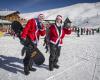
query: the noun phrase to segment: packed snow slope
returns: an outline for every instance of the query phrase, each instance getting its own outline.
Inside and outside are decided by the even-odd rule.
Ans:
[[[54,71],[49,71],[48,68],[49,56],[49,52],[47,53],[45,53],[45,50],[43,46],[43,38],[41,38],[39,42],[38,47],[42,52],[45,57],[45,61],[43,65],[39,66],[36,66],[34,63],[33,67],[37,69],[36,72],[29,72],[31,73],[27,76],[24,75],[23,68],[23,60],[22,60],[24,56],[21,56],[21,50],[23,46],[22,46],[17,38],[13,39],[14,38],[10,36],[2,37],[0,39],[0,80],[100,80],[100,33],[96,33],[93,35],[83,35],[77,38],[75,33],[72,33],[72,34],[68,36],[68,34],[64,39],[64,44],[62,48],[61,53],[59,60],[60,69],[54,69]]]

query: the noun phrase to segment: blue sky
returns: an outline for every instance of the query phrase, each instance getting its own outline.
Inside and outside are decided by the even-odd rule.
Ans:
[[[21,12],[33,12],[37,11],[46,10],[50,9],[63,7],[71,5],[78,3],[87,3],[100,2],[100,0],[0,0],[0,9],[3,10],[1,9],[6,9],[17,10]]]

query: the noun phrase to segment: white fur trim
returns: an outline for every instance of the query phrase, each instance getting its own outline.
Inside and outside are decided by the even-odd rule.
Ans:
[[[63,44],[59,44],[58,46],[63,46]]]
[[[37,32],[38,32],[38,28],[36,20],[35,19],[36,26],[36,30],[35,35],[37,43],[38,43]]]
[[[50,41],[51,43],[55,44],[57,43],[51,40]]]

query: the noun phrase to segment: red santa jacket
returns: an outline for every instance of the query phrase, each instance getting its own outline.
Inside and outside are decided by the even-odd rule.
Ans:
[[[28,37],[33,41],[38,41],[39,39],[40,34],[42,36],[46,35],[45,34],[45,29],[43,23],[42,25],[42,29],[38,29],[37,23],[35,19],[30,19],[23,30],[21,36],[21,38],[26,39],[24,38]]]
[[[49,35],[50,37],[49,38],[51,43],[56,44],[57,44],[58,40],[59,42],[58,46],[62,46],[63,42],[62,41],[66,33],[67,34],[71,34],[71,29],[69,28],[63,28],[62,26],[60,36],[58,30],[56,26],[57,25],[51,25],[50,29],[49,27],[50,32],[49,30]]]

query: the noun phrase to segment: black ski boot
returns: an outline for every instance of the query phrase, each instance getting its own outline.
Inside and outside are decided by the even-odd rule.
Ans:
[[[59,67],[59,65],[55,64],[54,63],[54,68],[58,69]]]
[[[29,67],[28,66],[24,66],[24,71],[25,75],[29,75],[30,74],[29,69]]]
[[[49,70],[52,71],[53,71],[54,66],[53,68],[53,62],[51,60],[49,63]]]
[[[32,71],[36,71],[36,69],[35,68],[29,67],[29,70]]]

